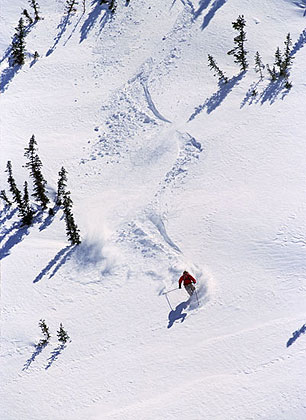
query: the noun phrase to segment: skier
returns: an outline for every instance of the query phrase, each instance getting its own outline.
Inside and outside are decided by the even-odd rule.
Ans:
[[[195,290],[195,286],[192,284],[197,282],[196,281],[187,271],[184,271],[182,276],[180,277],[179,282],[179,287],[181,290],[181,284],[183,283],[186,290],[189,295],[192,296]]]

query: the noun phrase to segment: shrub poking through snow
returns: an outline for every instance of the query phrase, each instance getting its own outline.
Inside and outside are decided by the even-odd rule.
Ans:
[[[40,340],[37,346],[40,347],[42,347],[46,345],[49,341],[51,337],[50,333],[49,332],[49,328],[46,324],[44,319],[41,319],[39,323],[39,327],[40,327],[42,332],[44,336],[44,338]]]
[[[292,40],[291,37],[290,33],[288,33],[286,39],[284,43],[285,45],[285,50],[283,54],[282,67],[281,76],[283,76],[287,78],[289,77],[289,71],[292,64],[292,62],[294,58],[291,53]]]
[[[274,64],[272,70],[267,64],[267,69],[271,77],[271,80],[274,81],[278,79],[283,78],[287,79],[286,85],[290,85],[289,90],[292,86],[291,82],[288,82],[290,68],[292,64],[294,58],[291,53],[292,40],[291,39],[290,33],[288,33],[286,39],[284,43],[286,47],[282,55],[280,48],[277,47],[274,57]]]
[[[70,338],[66,331],[64,329],[62,325],[62,323],[60,323],[60,327],[58,331],[57,332],[58,341],[63,345],[65,345],[68,340],[70,340]]]
[[[100,0],[100,4],[103,5],[103,4],[107,4],[109,9],[112,14],[114,14],[116,10],[117,6],[117,4],[116,0]]]
[[[247,67],[248,69],[248,64],[246,58],[247,52],[244,45],[246,40],[246,33],[244,29],[246,23],[243,15],[238,17],[236,21],[232,23],[233,28],[238,31],[238,35],[234,38],[234,42],[236,45],[232,50],[228,51],[227,55],[233,55],[235,58],[235,63],[239,64],[242,71],[246,71]]]
[[[27,181],[25,181],[24,186],[23,205],[23,210],[22,223],[26,225],[31,225],[33,220],[34,215],[34,211],[30,204],[29,198],[28,187]]]
[[[220,82],[228,83],[228,79],[221,70],[216,63],[214,59],[211,55],[208,54],[208,60],[209,64],[208,64],[210,69],[214,72],[214,76],[218,76]]]
[[[63,198],[66,191],[67,183],[67,172],[64,167],[62,167],[58,174],[59,176],[57,187],[57,196],[56,203],[58,206],[62,205]]]
[[[24,9],[22,13],[25,17],[26,18],[29,25],[33,24],[33,20],[31,16],[29,14],[27,10],[28,9]]]
[[[29,4],[33,9],[35,18],[35,22],[36,22],[42,18],[39,15],[39,6],[36,0],[29,0]]]
[[[10,200],[8,198],[6,194],[5,190],[1,190],[0,193],[0,198],[4,201],[5,205],[10,207],[12,204]]]
[[[271,69],[268,63],[267,65],[267,70],[271,78],[271,81],[276,81],[277,79],[277,74],[275,66],[271,67],[273,68]]]
[[[29,142],[29,146],[25,150],[25,157],[29,158],[25,166],[30,169],[30,175],[33,179],[34,189],[33,197],[40,203],[43,209],[46,209],[49,199],[46,194],[46,181],[43,176],[41,171],[42,163],[37,153],[37,143],[33,134]]]
[[[8,178],[9,190],[11,193],[13,198],[13,202],[15,202],[18,208],[19,213],[21,217],[24,215],[24,205],[21,192],[18,188],[14,179],[12,171],[12,166],[11,161],[7,161],[7,167],[6,171],[8,174]]]
[[[25,62],[25,36],[26,34],[25,29],[24,22],[23,18],[20,18],[19,21],[17,28],[16,26],[16,31],[12,44],[12,61],[13,65],[17,65],[22,66]]]
[[[75,13],[77,10],[76,5],[77,7],[78,3],[76,0],[66,0],[66,12],[69,16],[71,13]]]
[[[73,205],[70,195],[70,191],[66,192],[65,192],[63,200],[63,209],[65,218],[66,226],[66,232],[68,239],[72,245],[77,245],[81,243],[80,235],[79,234],[79,230],[75,222],[72,212],[72,203]]]
[[[110,0],[109,6],[109,10],[110,10],[112,14],[114,14],[116,10],[117,6],[116,0]]]
[[[260,55],[258,51],[257,51],[255,55],[255,60],[254,58],[255,64],[255,72],[258,73],[259,73],[260,79],[261,80],[263,80],[263,71],[265,67],[265,66],[262,62],[261,56]]]

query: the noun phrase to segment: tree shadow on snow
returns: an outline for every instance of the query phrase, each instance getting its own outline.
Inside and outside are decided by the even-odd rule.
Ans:
[[[0,88],[0,92],[3,93],[8,87],[8,86],[18,72],[21,68],[21,66],[20,66],[14,65],[16,66],[10,66],[3,70],[2,75],[1,73]]]
[[[41,272],[33,281],[33,283],[37,283],[38,282],[45,276],[49,275],[49,279],[53,277],[59,269],[67,260],[75,249],[77,247],[74,245],[68,245],[57,253],[53,259],[49,261],[47,265]],[[49,272],[53,269],[51,273]]]
[[[227,0],[215,0],[212,4],[211,0],[201,0],[199,6],[199,7],[194,13],[193,21],[194,20],[195,20],[201,15],[203,11],[209,7],[211,4],[211,6],[207,14],[205,15],[201,28],[203,30],[208,26],[210,22],[213,18],[218,10],[225,4]]]
[[[237,76],[232,77],[227,83],[219,82],[219,90],[216,92],[201,105],[197,107],[193,113],[188,120],[188,122],[192,121],[195,117],[205,109],[208,114],[214,111],[224,100],[232,90],[236,84],[238,84],[245,75],[246,72],[242,72]]]
[[[36,346],[35,344],[35,349],[31,356],[26,362],[22,370],[24,371],[28,369],[33,362],[34,362],[36,358],[42,351],[46,346],[48,344],[46,343],[42,345],[37,344]]]
[[[17,210],[18,209],[11,209],[10,207],[6,206],[0,213],[0,218],[1,216],[0,222],[0,226],[7,221],[8,221],[16,214]],[[3,239],[0,239],[0,243],[1,241]]]
[[[259,81],[252,83],[245,96],[242,102],[241,103],[240,108],[242,108],[247,104],[251,105],[252,104],[258,102],[258,98],[257,93],[255,96],[254,92],[257,92],[257,88],[260,82],[260,79]]]
[[[287,348],[293,344],[300,336],[306,332],[306,324],[304,324],[300,329],[295,331],[292,336],[288,341],[286,345]]]
[[[57,206],[53,208],[53,210],[54,214],[52,215],[48,214],[48,215],[45,219],[43,223],[39,228],[39,231],[43,231],[44,230],[49,226],[51,225],[57,212],[58,212],[59,208],[58,206]]]
[[[18,72],[21,68],[23,66],[15,65],[14,66],[11,56],[12,50],[12,46],[10,45],[6,50],[3,56],[0,60],[0,64],[7,59],[8,59],[8,67],[3,70],[0,77],[0,93],[3,93],[8,87],[8,86]],[[28,25],[25,29],[25,34],[27,35],[35,24],[35,22],[32,24]],[[12,40],[12,43],[17,40],[16,36],[14,36]]]
[[[100,4],[100,0],[93,0],[91,6],[95,6],[89,14],[81,29],[81,34],[80,43],[84,41],[88,36],[89,33],[94,26],[100,15],[103,10],[105,12],[104,13],[100,20],[100,33],[111,16],[111,14],[107,5],[102,5]]]
[[[306,43],[306,28],[300,35],[299,39],[295,43],[291,52],[291,56],[293,56],[302,48],[303,48]]]
[[[268,85],[263,91],[260,95],[259,99],[256,101],[261,103],[262,105],[266,102],[268,102],[272,105],[279,97],[283,100],[287,95],[289,92],[289,88],[288,90],[285,86],[286,80],[282,78],[275,81],[271,81]]]
[[[52,352],[51,355],[48,359],[48,363],[45,368],[45,370],[49,369],[52,365],[57,359],[61,353],[66,347],[66,345],[64,344],[60,344],[62,345],[58,345]]]
[[[9,233],[14,230],[18,230],[12,235],[11,235],[0,250],[0,261],[6,257],[10,254],[10,250],[24,239],[24,237],[28,235],[29,233],[30,226],[19,226],[21,225],[17,222],[13,224],[13,226],[5,233],[4,237],[5,236]]]
[[[68,15],[63,16],[60,23],[57,28],[59,31],[57,35],[54,39],[54,43],[51,48],[47,51],[46,56],[47,56],[51,55],[54,51],[57,45],[61,39],[65,32],[70,22],[71,15],[67,14]]]

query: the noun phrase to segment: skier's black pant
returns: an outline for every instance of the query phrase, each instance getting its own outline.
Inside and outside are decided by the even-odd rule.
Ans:
[[[187,292],[190,296],[192,296],[195,290],[195,286],[191,283],[189,284],[188,284],[184,286]]]

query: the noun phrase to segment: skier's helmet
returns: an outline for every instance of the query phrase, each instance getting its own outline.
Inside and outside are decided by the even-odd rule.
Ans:
[[[183,273],[184,275],[189,273],[185,270]]]

